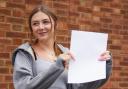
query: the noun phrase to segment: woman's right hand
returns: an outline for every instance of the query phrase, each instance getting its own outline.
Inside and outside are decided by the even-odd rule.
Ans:
[[[74,59],[74,57],[69,51],[68,53],[64,53],[59,55],[59,58],[62,58],[64,62],[64,67],[67,68],[68,68],[69,62],[71,59]]]

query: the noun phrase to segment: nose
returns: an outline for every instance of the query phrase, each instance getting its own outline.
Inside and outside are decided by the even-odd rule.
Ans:
[[[43,24],[41,23],[40,22],[39,27],[40,29],[44,29],[45,28]]]

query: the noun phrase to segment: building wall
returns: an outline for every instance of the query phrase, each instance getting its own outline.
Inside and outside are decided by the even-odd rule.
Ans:
[[[57,16],[59,20],[58,21],[58,25],[56,31],[56,42],[61,43],[66,46],[69,47],[70,37],[70,33],[72,29],[78,30],[98,32],[104,32],[109,34],[108,45],[108,50],[112,51],[113,57],[113,69],[112,74],[109,80],[108,81],[101,89],[128,89],[128,57],[128,0],[0,0],[0,89],[15,89],[13,88],[12,79],[12,71],[13,69],[11,63],[11,59],[12,51],[19,45],[29,40],[29,35],[28,21],[27,23],[29,13],[32,9],[33,8],[38,5],[43,4],[47,5]]]

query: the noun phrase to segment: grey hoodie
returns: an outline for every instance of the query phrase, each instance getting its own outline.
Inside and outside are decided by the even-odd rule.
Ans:
[[[32,49],[28,42],[18,47],[14,52],[12,58],[12,62],[14,66],[13,75],[13,81],[15,89],[96,89],[103,85],[108,79],[111,73],[112,65],[112,61],[110,60],[106,62],[106,79],[103,79],[87,83],[75,84],[67,84],[69,83],[64,84],[63,81],[61,84],[61,80],[58,86],[60,86],[60,88],[51,88],[52,85],[56,80],[65,70],[63,64],[63,59],[62,59],[58,57],[56,62],[52,64],[52,65],[46,73],[42,72],[37,74],[35,66],[35,57]],[[62,86],[66,86],[66,88],[64,87]]]

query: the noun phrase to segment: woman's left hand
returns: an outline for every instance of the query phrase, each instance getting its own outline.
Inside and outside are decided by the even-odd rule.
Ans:
[[[106,61],[111,59],[111,55],[110,51],[105,51],[105,52],[101,54],[99,60],[102,61]]]

